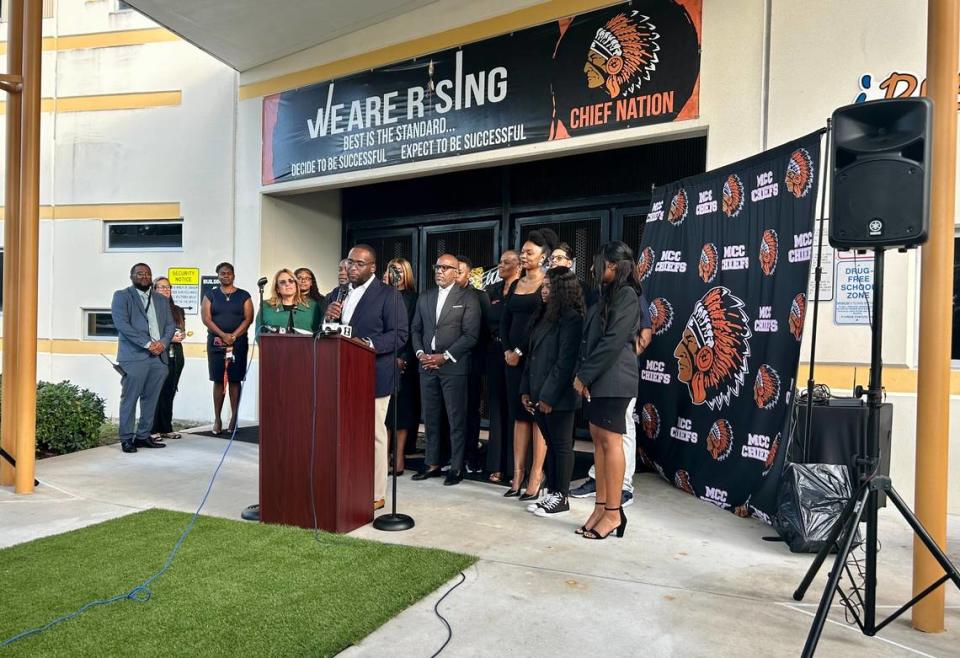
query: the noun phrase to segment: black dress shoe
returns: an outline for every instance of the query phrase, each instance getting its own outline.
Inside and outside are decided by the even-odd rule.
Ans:
[[[145,439],[136,439],[133,444],[138,447],[149,448],[153,449],[158,448],[164,448],[167,446],[165,444],[154,440],[153,438],[149,438]]]
[[[422,471],[412,476],[412,480],[420,481],[425,480],[429,478],[440,477],[441,475],[441,471],[439,467],[438,468],[430,469]]]
[[[450,486],[459,484],[463,478],[463,471],[455,471],[451,469],[448,473],[444,481],[444,486]]]
[[[133,441],[121,441],[121,448],[124,453],[134,453],[138,451]]]

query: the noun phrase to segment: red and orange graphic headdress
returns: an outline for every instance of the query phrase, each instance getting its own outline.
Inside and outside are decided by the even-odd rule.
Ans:
[[[630,95],[646,81],[650,81],[650,73],[657,68],[659,46],[657,42],[659,35],[649,17],[632,10],[629,16],[624,13],[617,14],[603,26],[597,29],[589,48],[591,56],[595,55],[602,59],[602,72],[606,77],[604,85],[611,98]]]
[[[711,289],[696,303],[685,329],[685,334],[691,335],[697,348],[693,355],[693,371],[688,384],[693,404],[707,404],[709,408],[716,410],[725,404],[729,404],[731,396],[737,396],[748,369],[747,359],[750,354],[749,340],[752,336],[749,326],[749,319],[743,309],[743,301],[732,295],[728,288],[720,286]]]
[[[809,153],[806,149],[800,148],[793,152],[788,163],[785,179],[786,186],[789,191],[793,193],[796,198],[802,198],[808,193],[812,186],[813,178],[813,164],[812,159]]]
[[[774,229],[767,229],[762,236],[760,247],[759,257],[761,269],[765,275],[770,276],[775,272],[778,259],[778,235]]]

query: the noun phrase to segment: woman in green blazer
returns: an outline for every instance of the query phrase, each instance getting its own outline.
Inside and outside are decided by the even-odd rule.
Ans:
[[[258,339],[264,328],[289,330],[293,329],[311,333],[315,332],[320,326],[323,314],[320,304],[306,297],[300,292],[296,277],[291,270],[284,268],[276,273],[273,280],[273,295],[264,301],[256,317],[256,334]]]

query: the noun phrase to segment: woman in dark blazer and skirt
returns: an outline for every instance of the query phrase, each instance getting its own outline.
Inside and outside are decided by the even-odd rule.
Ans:
[[[534,417],[548,445],[546,460],[547,484],[550,494],[527,508],[539,516],[551,516],[569,511],[568,496],[574,462],[573,447],[574,416],[577,404],[577,396],[572,384],[579,353],[585,309],[580,284],[575,274],[566,266],[559,266],[547,271],[541,290],[544,303],[531,321],[528,357],[525,362],[521,383],[521,402]]]
[[[626,428],[626,411],[631,399],[635,397],[639,382],[635,350],[635,340],[641,316],[639,302],[640,283],[636,278],[632,250],[620,240],[606,243],[594,261],[594,280],[599,292],[599,301],[588,310],[581,345],[581,358],[574,381],[574,389],[583,397],[584,412],[595,448],[596,488],[596,501],[593,513],[579,531],[586,539],[605,539],[614,530],[622,538],[627,521],[619,502],[625,465],[622,443]]]

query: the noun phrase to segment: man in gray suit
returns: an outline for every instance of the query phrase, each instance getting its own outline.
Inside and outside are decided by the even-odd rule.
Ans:
[[[474,291],[461,288],[456,285],[459,261],[452,254],[441,254],[434,267],[437,287],[420,295],[411,329],[411,337],[415,353],[420,363],[420,377],[422,404],[427,436],[426,469],[414,476],[414,480],[423,480],[441,475],[439,455],[443,416],[445,412],[450,426],[451,454],[450,467],[444,485],[455,485],[462,481],[467,427],[467,395],[471,350],[477,344],[481,322],[480,304]]]
[[[153,440],[150,435],[159,396],[168,373],[168,349],[176,328],[172,316],[169,300],[152,291],[152,272],[147,264],[137,263],[130,271],[132,286],[114,292],[111,308],[112,318],[118,333],[118,361],[125,374],[121,381],[120,424],[119,429],[122,451],[128,453],[137,452],[137,447],[164,448],[164,444]],[[137,400],[140,404],[140,421],[135,426]]]

